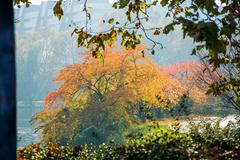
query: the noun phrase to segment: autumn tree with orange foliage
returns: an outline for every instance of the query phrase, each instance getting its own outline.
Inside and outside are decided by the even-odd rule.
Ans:
[[[227,107],[228,107],[230,112],[231,112],[232,108],[231,107],[236,105],[232,99],[228,97],[232,97],[231,96],[228,92],[222,95],[217,97],[212,95],[209,95],[209,86],[210,86],[217,82],[224,80],[225,76],[224,72],[220,72],[219,70],[214,69],[214,67],[205,63],[203,62],[205,61],[185,61],[185,62],[178,64],[166,66],[161,67],[161,71],[162,71],[176,78],[182,83],[187,85],[190,89],[191,94],[197,94],[197,93],[192,93],[198,91],[198,99],[200,99],[204,97],[203,93],[208,95],[208,100],[207,105],[212,107],[212,110],[217,110],[221,108],[224,104],[228,104]],[[231,105],[229,107],[229,103],[233,104]],[[200,109],[199,106],[198,109]],[[237,109],[237,107],[234,108]]]
[[[134,50],[128,50],[118,47],[110,47],[106,48],[102,59],[97,59],[86,53],[82,63],[70,65],[61,70],[59,74],[55,77],[54,82],[60,85],[58,89],[49,93],[46,97],[45,102],[45,106],[43,110],[35,115],[33,119],[36,121],[36,127],[42,130],[43,142],[51,142],[59,144],[74,143],[91,143],[96,139],[100,143],[108,140],[117,132],[122,132],[131,125],[136,124],[140,122],[138,115],[140,104],[144,104],[144,107],[174,107],[180,100],[182,95],[189,91],[188,87],[180,82],[175,78],[161,71],[157,65],[155,65],[149,57],[142,57],[141,53],[147,46],[141,45]],[[194,101],[199,102],[198,96],[200,91],[196,90],[190,96]],[[83,141],[79,140],[84,135],[88,135]]]
[[[166,66],[161,67],[161,71],[165,73],[170,75],[172,77],[176,78],[181,84],[185,84],[185,85],[189,90],[189,94],[194,95],[198,95],[194,97],[197,98],[200,102],[202,98],[206,97],[205,94],[207,94],[208,89],[209,85],[210,85],[222,78],[222,76],[219,72],[215,71],[213,71],[213,67],[210,65],[204,64],[198,61],[185,61],[185,62],[177,64]]]

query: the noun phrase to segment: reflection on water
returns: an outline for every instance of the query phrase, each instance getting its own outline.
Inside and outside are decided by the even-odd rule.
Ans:
[[[34,114],[42,109],[42,104],[40,103],[34,103],[34,105],[28,106],[18,103],[17,108],[17,139],[18,137],[17,145],[18,149],[20,147],[26,146],[28,144],[35,143],[39,141],[40,141],[40,134],[39,132],[35,132],[33,127],[30,122],[31,119]]]

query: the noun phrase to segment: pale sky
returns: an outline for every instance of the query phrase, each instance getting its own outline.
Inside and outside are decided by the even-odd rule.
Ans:
[[[29,1],[33,3],[31,4],[40,4],[41,2],[42,1],[48,1],[46,0],[29,0]],[[115,0],[107,0],[110,1],[108,2],[112,4],[117,1]]]
[[[40,4],[41,2],[42,1],[46,1],[48,0],[31,0],[29,1],[33,3],[31,4]],[[215,0],[216,4],[220,6],[220,5],[224,6],[224,4],[221,4],[220,0]],[[118,0],[108,0],[110,4],[111,3],[112,4]]]
[[[46,1],[48,0],[31,0],[29,1],[33,4],[40,4],[41,2],[42,1]]]

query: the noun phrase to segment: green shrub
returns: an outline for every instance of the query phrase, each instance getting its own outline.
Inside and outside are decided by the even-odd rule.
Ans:
[[[102,144],[98,146],[88,145],[78,145],[74,147],[66,146],[59,146],[34,144],[18,150],[18,157],[20,160],[29,159],[37,160],[54,159],[69,160],[73,159],[86,160],[109,160],[113,159],[130,160],[149,160],[172,159],[240,159],[240,125],[234,127],[231,125],[223,129],[219,128],[218,124],[214,126],[208,123],[202,123],[198,124],[192,124],[188,133],[181,133],[178,124],[170,129],[166,128],[162,128],[162,126],[143,126],[133,129],[132,132],[138,131],[137,134],[128,133],[127,142],[120,146],[114,146],[114,144]]]

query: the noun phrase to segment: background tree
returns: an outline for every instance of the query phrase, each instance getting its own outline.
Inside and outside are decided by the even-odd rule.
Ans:
[[[201,93],[206,93],[211,85],[219,81],[220,81],[223,76],[227,77],[229,73],[228,72],[218,71],[218,69],[214,70],[214,67],[208,64],[204,61],[201,62],[197,61],[185,61],[187,62],[172,65],[164,66],[161,67],[163,72],[167,73],[172,76],[178,79],[181,83],[189,85],[188,86],[191,92],[191,88],[194,91],[193,87],[196,90],[200,90],[203,92]],[[194,113],[202,114],[204,110],[208,111],[206,113],[212,114],[213,110],[214,112],[214,106],[216,110],[221,110],[216,114],[223,113],[221,114],[231,113],[233,107],[237,112],[238,108],[234,105],[236,104],[229,104],[230,100],[228,99],[229,95],[226,93],[222,95],[217,97],[215,96],[208,96],[208,101],[204,107],[202,108],[198,106],[191,109],[198,111]],[[202,95],[198,97],[201,99]],[[194,94],[198,94],[196,93],[191,93]]]
[[[140,108],[153,108],[166,107],[173,108],[180,100],[182,95],[189,91],[187,86],[183,85],[176,79],[163,72],[147,57],[142,57],[139,53],[147,47],[143,45],[138,45],[135,50],[115,47],[105,49],[102,60],[97,59],[93,57],[87,52],[83,62],[79,64],[73,64],[62,69],[54,81],[60,84],[58,89],[49,93],[45,100],[45,108],[40,112],[35,115],[34,119],[37,123],[37,127],[42,130],[43,138],[43,142],[53,142],[58,144],[75,143],[95,143],[106,142],[117,133],[122,132],[131,125],[139,123],[143,121],[143,117],[139,115]],[[193,93],[188,94],[194,102],[203,103],[205,96],[203,96],[200,102],[198,96],[202,94],[198,89]]]
[[[188,1],[184,0],[180,1],[176,0],[156,0],[152,1],[140,0],[136,0],[132,1],[128,0],[121,0],[117,1],[113,4],[113,8],[123,11],[126,16],[126,21],[121,23],[113,18],[102,21],[111,26],[106,31],[98,32],[90,32],[88,23],[91,18],[91,16],[88,5],[88,0],[83,0],[83,11],[86,17],[86,24],[80,28],[75,28],[73,32],[78,36],[78,47],[86,47],[92,49],[92,54],[96,57],[101,57],[106,44],[111,45],[120,38],[121,44],[128,49],[131,48],[133,49],[145,39],[152,43],[151,52],[153,55],[157,46],[163,47],[161,43],[155,40],[151,35],[156,36],[162,34],[167,34],[174,30],[174,25],[181,25],[184,36],[191,37],[196,44],[196,48],[192,50],[192,55],[201,54],[205,50],[207,54],[205,56],[201,56],[204,61],[214,66],[214,70],[216,69],[227,68],[227,73],[234,72],[225,76],[209,86],[208,94],[219,95],[225,94],[228,95],[227,100],[239,111],[240,96],[239,95],[240,90],[239,69],[239,36],[240,25],[239,27],[240,3],[238,0],[211,0],[207,2],[200,0],[194,0]],[[170,23],[165,26],[154,26],[148,27],[149,20],[151,17],[149,10],[157,7],[166,11],[166,17],[170,18]],[[54,15],[60,20],[64,13],[62,6],[62,0],[59,0],[53,9]],[[15,1],[14,4],[25,3],[27,7],[30,4],[28,0]]]
[[[92,48],[92,54],[96,57],[101,56],[106,44],[110,45],[120,39],[122,45],[127,49],[131,48],[133,49],[145,39],[151,42],[152,46],[150,49],[152,54],[156,53],[155,48],[158,46],[163,47],[161,43],[153,39],[151,35],[157,36],[161,34],[167,34],[174,30],[174,26],[180,25],[185,37],[187,36],[192,38],[196,45],[192,52],[193,55],[200,54],[204,51],[206,51],[206,55],[202,57],[207,63],[213,65],[213,70],[227,67],[228,73],[230,67],[232,72],[230,76],[224,77],[209,86],[208,94],[218,95],[225,94],[230,96],[228,99],[235,108],[239,109],[240,96],[239,95],[240,90],[239,69],[239,41],[240,21],[239,17],[240,3],[238,0],[221,0],[217,1],[213,0],[208,1],[196,0],[187,1],[185,0],[180,1],[176,0],[156,0],[152,1],[140,0],[136,0],[132,1],[128,0],[119,0],[113,4],[113,8],[124,11],[126,16],[126,22],[121,23],[113,18],[103,21],[111,26],[109,30],[97,33],[91,33],[88,28],[88,24],[81,28],[77,28],[73,31],[78,37],[78,46]],[[160,26],[146,27],[151,18],[149,11],[156,7],[157,7],[166,11],[165,15],[170,19],[170,23],[165,26]],[[54,15],[60,19],[63,15],[63,11],[61,7],[62,1],[59,0],[54,7]],[[83,7],[86,17],[86,25],[91,17],[87,4],[88,0],[85,0]]]

